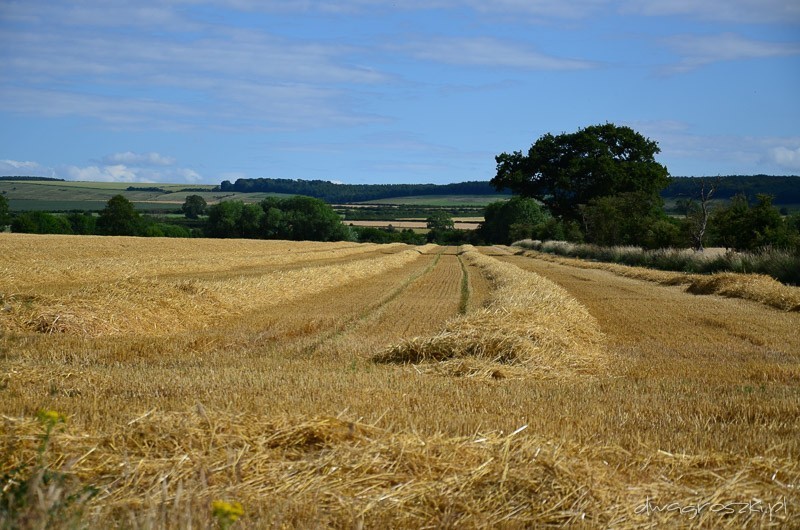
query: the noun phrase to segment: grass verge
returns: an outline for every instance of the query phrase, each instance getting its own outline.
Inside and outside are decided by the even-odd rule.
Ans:
[[[581,255],[580,259],[572,259],[565,257],[550,257],[554,252],[560,256],[569,255],[573,244],[561,242],[542,243],[537,241],[525,240],[513,244],[518,247],[529,250],[523,253],[540,259],[544,259],[579,267],[606,270],[622,276],[651,281],[664,285],[686,285],[688,292],[695,294],[715,294],[732,298],[739,298],[758,302],[785,311],[800,311],[800,287],[784,284],[765,274],[726,272],[720,272],[712,274],[698,274],[669,270],[655,270],[642,265],[637,266],[603,262],[587,261],[588,257],[576,250],[576,255]],[[665,250],[663,251],[643,251],[667,257],[688,254],[684,251]],[[615,251],[619,256],[628,255],[638,255],[638,250],[625,247],[617,247]],[[704,260],[715,260],[720,258],[700,258],[689,259]],[[579,249],[586,245],[573,245]],[[723,259],[734,260],[738,258],[730,257]]]

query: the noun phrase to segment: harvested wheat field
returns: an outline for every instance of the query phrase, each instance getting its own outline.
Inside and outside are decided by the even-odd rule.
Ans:
[[[583,266],[578,260],[558,262],[504,247],[487,248],[229,240],[181,240],[0,234],[0,528],[512,528],[535,527],[633,528],[800,528],[800,313],[769,306],[769,293],[734,299],[737,284],[756,292],[761,284],[745,276],[724,280],[727,291],[708,289]],[[796,288],[780,289],[781,296],[797,296]]]

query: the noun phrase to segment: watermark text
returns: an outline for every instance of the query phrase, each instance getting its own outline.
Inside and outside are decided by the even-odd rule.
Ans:
[[[694,504],[675,502],[663,504],[658,504],[648,497],[645,501],[634,509],[637,515],[653,515],[661,513],[672,513],[686,516],[693,519],[705,513],[710,513],[722,516],[733,516],[737,515],[750,516],[768,516],[771,522],[775,516],[788,516],[788,509],[785,497],[773,503],[767,502],[757,499],[746,501],[729,501],[699,502]]]

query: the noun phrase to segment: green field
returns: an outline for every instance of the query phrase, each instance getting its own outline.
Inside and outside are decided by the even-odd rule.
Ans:
[[[400,197],[374,200],[365,202],[362,204],[401,205],[437,206],[446,207],[469,206],[480,207],[485,206],[493,202],[507,200],[511,197],[508,195],[499,194],[495,195],[431,195]]]
[[[201,195],[210,205],[225,200],[240,200],[246,202],[259,202],[267,197],[286,197],[290,195],[258,192],[252,193],[212,191],[213,185],[111,182],[39,181],[0,181],[0,193],[8,199],[11,211],[38,211],[101,210],[112,196],[122,194],[140,210],[163,210],[178,209],[189,195]],[[370,201],[362,204],[379,205],[395,205],[428,207],[462,207],[481,208],[492,202],[509,199],[507,195],[431,195],[400,197]],[[164,191],[151,191],[144,188],[159,188]],[[129,192],[128,187],[141,188]],[[208,191],[195,191],[203,187]]]
[[[241,200],[245,202],[258,202],[269,196],[286,196],[281,194],[226,192],[212,191],[213,185],[166,184],[156,183],[123,183],[56,181],[0,181],[0,192],[9,200],[9,206],[12,211],[48,211],[53,212],[75,210],[100,211],[113,195],[121,194],[134,203],[137,209],[149,211],[156,210],[178,210],[188,195],[200,195],[210,204],[226,200]],[[166,192],[137,190],[128,191],[127,187],[146,188],[160,188]],[[194,191],[203,187],[209,191]],[[193,191],[180,191],[188,188]]]

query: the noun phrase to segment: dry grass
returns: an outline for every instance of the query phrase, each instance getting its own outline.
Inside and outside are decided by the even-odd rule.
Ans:
[[[51,519],[49,527],[205,528],[218,525],[211,513],[212,500],[241,501],[246,514],[231,528],[516,528],[529,527],[648,528],[656,527],[735,528],[797,528],[800,435],[800,313],[779,311],[745,300],[687,294],[678,286],[661,286],[597,270],[574,267],[489,249],[492,258],[466,256],[462,271],[454,249],[429,246],[416,259],[271,304],[254,304],[235,316],[152,335],[133,333],[104,335],[0,331],[0,477],[20,463],[30,464],[22,478],[36,476],[43,426],[33,418],[39,409],[54,409],[69,415],[63,431],[54,431],[42,465],[67,477],[63,483],[32,481],[24,519],[16,518],[10,526],[37,529],[51,508],[89,484],[98,487],[98,496],[76,505],[76,518]],[[553,324],[570,334],[570,313],[578,314],[606,337],[595,351],[591,337],[574,339],[600,358],[552,378],[523,364],[502,364],[467,356],[413,366],[374,363],[370,359],[398,339],[443,328],[461,308],[464,269],[468,279],[467,318],[481,314],[484,297],[494,308],[505,286],[521,297],[547,283],[562,294],[507,330],[525,329],[529,317],[540,321],[565,299],[576,305]],[[337,259],[338,246],[280,242],[309,257],[281,267],[257,264],[263,242],[193,240],[196,261],[206,248],[215,266],[187,262],[155,276],[141,270],[131,282],[202,285],[224,282],[230,287],[293,271],[343,272],[342,266],[381,258],[381,247]],[[9,291],[22,296],[56,296],[102,288],[121,279],[94,275],[64,284],[12,283]],[[82,238],[64,238],[65,265],[91,261],[114,246],[115,238],[97,239],[97,249]],[[757,502],[752,512],[721,514],[706,507],[696,516],[692,507]],[[47,256],[50,239],[24,239],[31,255]],[[143,248],[120,257],[115,270],[126,270],[126,261],[155,252]],[[221,265],[226,249],[244,256],[232,270]],[[0,269],[17,270],[16,257],[0,254]],[[158,240],[159,251],[174,260],[176,248]],[[464,377],[430,377],[428,369]],[[153,317],[168,319],[152,299]],[[388,258],[399,256],[406,247],[390,247]],[[330,251],[329,259],[316,261],[311,256]],[[243,297],[267,297],[256,288]],[[654,509],[672,504],[673,510],[655,514]]]
[[[229,320],[261,308],[285,303],[293,299],[318,293],[339,284],[352,282],[399,267],[420,257],[424,247],[373,258],[348,261],[342,264],[297,268],[273,271],[258,274],[251,271],[246,275],[220,279],[164,279],[155,277],[139,278],[135,277],[111,282],[95,283],[69,291],[52,295],[38,294],[0,294],[0,323],[8,330],[47,333],[64,333],[97,336],[132,334],[156,336],[219,324],[220,319]],[[353,250],[346,247],[332,252],[352,256]],[[151,272],[151,276],[157,276],[158,272]]]
[[[58,286],[81,285],[101,280],[108,282],[175,275],[194,276],[224,272],[228,274],[236,274],[299,262],[306,266],[316,261],[373,252],[391,252],[411,248],[402,244],[378,245],[343,242],[335,243],[246,240],[212,240],[181,239],[85,236],[78,238],[67,236],[0,233],[0,292],[12,293],[25,289],[40,289]]]
[[[566,264],[574,267],[606,270],[622,276],[655,282],[664,285],[686,285],[688,292],[695,294],[712,294],[755,301],[784,311],[800,311],[800,287],[785,285],[768,276],[759,274],[719,273],[707,275],[662,271],[653,269],[608,263],[594,262],[573,258],[559,257],[535,251],[526,251],[521,254],[542,260]]]
[[[684,455],[661,451],[645,456],[631,454],[620,447],[554,442],[528,432],[524,425],[512,432],[479,432],[463,437],[396,432],[343,417],[267,417],[207,410],[200,404],[193,410],[175,414],[152,410],[111,431],[90,435],[56,434],[50,452],[55,462],[69,462],[69,473],[79,480],[102,485],[93,503],[102,507],[107,516],[145,526],[185,527],[210,524],[209,507],[213,499],[235,499],[245,505],[246,526],[273,527],[341,526],[390,527],[497,527],[548,526],[636,527],[677,520],[696,527],[770,526],[762,514],[724,518],[708,509],[696,515],[642,514],[648,502],[655,507],[672,503],[691,508],[703,494],[709,503],[727,503],[734,499],[762,499],[794,501],[782,479],[796,477],[800,469],[792,459],[777,457],[730,458],[723,455]],[[35,421],[4,418],[3,452],[13,457],[11,464],[24,463],[23,455],[35,452],[32,442],[41,428]],[[772,521],[776,527],[789,521],[778,507]],[[100,522],[90,514],[84,520],[93,524]]]
[[[493,296],[485,308],[453,320],[439,333],[431,337],[418,337],[406,340],[375,357],[376,362],[409,363],[445,362],[434,367],[435,371],[459,375],[488,375],[497,378],[526,374],[542,377],[570,377],[580,373],[595,373],[603,370],[607,360],[601,352],[602,336],[586,309],[557,285],[539,276],[480,254],[472,246],[463,253],[466,260],[480,269],[493,285]]]

